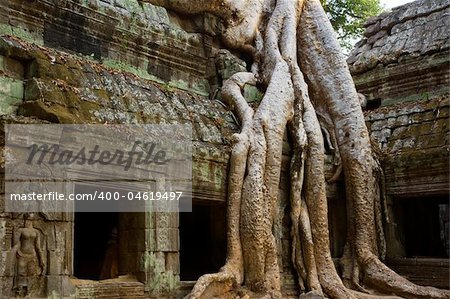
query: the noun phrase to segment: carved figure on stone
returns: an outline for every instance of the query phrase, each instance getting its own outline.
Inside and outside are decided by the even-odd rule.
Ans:
[[[44,275],[46,270],[40,241],[41,236],[41,232],[37,229],[33,227],[33,221],[36,217],[34,213],[26,213],[24,216],[24,227],[18,229],[15,233],[15,240],[12,249],[12,268],[14,271],[14,278],[13,291],[16,297],[24,297],[30,294],[33,289],[37,287],[38,277]]]

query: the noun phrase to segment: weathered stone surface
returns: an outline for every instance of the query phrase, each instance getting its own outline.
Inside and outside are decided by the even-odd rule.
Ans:
[[[228,154],[227,150],[228,136],[237,129],[230,112],[217,102],[195,94],[190,94],[166,85],[159,85],[125,72],[121,72],[93,63],[87,62],[75,56],[49,49],[43,50],[33,45],[22,42],[22,45],[11,39],[3,39],[0,53],[22,53],[29,58],[38,57],[29,68],[33,79],[27,82],[25,101],[20,103],[17,107],[19,115],[39,118],[44,121],[63,123],[158,123],[191,124],[193,129],[194,155],[193,183],[200,197],[210,191],[211,197],[224,201],[226,187],[223,183],[226,177]],[[71,71],[77,79],[69,80],[69,76],[61,77],[57,73],[64,69]],[[57,56],[60,63],[50,63]],[[8,56],[3,57],[14,59]]]
[[[23,64],[19,61],[5,56],[0,55],[0,115],[6,115],[15,114],[24,97],[24,68]]]
[[[366,30],[364,34],[366,42],[364,46],[368,45],[371,47],[362,49],[363,45],[359,44],[352,52],[348,61],[351,69],[353,73],[361,73],[369,70],[381,62],[385,55],[393,55],[398,59],[400,56],[413,54],[418,55],[424,55],[430,52],[444,51],[450,47],[446,43],[450,36],[448,30],[448,9],[450,6],[450,1],[446,0],[420,0],[395,8],[391,12],[382,14],[377,17],[370,19],[366,24]],[[398,48],[396,52],[391,51],[392,47],[405,39],[409,41]],[[379,40],[382,47],[377,48],[374,44]],[[423,41],[423,37],[427,37],[427,40]]]
[[[434,285],[441,288],[449,288],[449,279],[450,274],[448,270],[448,262],[444,259],[420,258],[409,258],[407,259],[397,259],[389,261],[389,266],[396,271],[400,273],[409,280],[415,283],[430,285]]]
[[[325,297],[312,293],[314,292],[308,292],[310,293],[302,294],[298,297],[300,298],[298,299],[322,299]]]
[[[413,3],[395,8],[390,13],[385,13],[367,22],[363,40],[358,43],[348,59],[349,66],[354,78],[355,84],[359,92],[365,95],[368,101],[381,100],[381,105],[388,105],[399,102],[431,99],[449,92],[450,66],[449,43],[450,37],[448,16],[450,4],[450,0],[418,0]]]
[[[25,58],[32,62],[26,65],[24,71],[29,79],[24,89],[24,97],[18,105],[17,111],[2,117],[3,122],[18,123],[159,123],[189,124],[193,126],[193,167],[194,187],[193,194],[195,198],[224,201],[226,189],[226,177],[228,158],[228,137],[238,129],[231,115],[221,104],[194,93],[185,92],[166,84],[157,84],[129,73],[110,68],[82,58],[59,51],[37,46],[12,38],[1,38],[0,43],[0,54],[8,61],[13,60],[20,61]],[[125,244],[121,243],[120,251],[122,271],[133,273],[140,281],[148,282],[153,262],[158,269],[155,289],[158,294],[164,290],[173,290],[179,280],[179,262],[178,255],[179,247],[178,214],[172,213],[156,215],[148,214],[144,218],[132,217],[121,221],[127,225],[120,229],[120,233],[128,236]],[[55,296],[65,293],[64,279],[73,274],[72,263],[73,236],[71,226],[74,218],[48,214],[46,222],[39,222],[39,229],[45,233],[46,254],[49,260],[47,271],[51,278],[47,286],[48,294],[55,292]],[[122,286],[95,284],[76,285],[80,298],[90,298],[94,296],[108,298],[138,298],[145,292],[142,284],[138,285],[139,292],[121,295]],[[7,251],[11,248],[12,234],[7,235],[8,230],[2,229],[0,233]],[[19,71],[17,76],[6,77],[13,80],[21,80]],[[153,260],[147,258],[152,250],[155,254]],[[9,261],[8,252],[1,256]],[[6,290],[12,290],[5,281]]]
[[[414,102],[381,108],[373,111],[366,112],[366,118],[371,138],[378,143],[384,154],[385,158],[384,164],[388,194],[398,196],[421,196],[427,194],[440,194],[449,192],[448,182],[449,178],[448,160],[449,130],[449,95],[426,101]]]
[[[169,252],[175,252],[179,250],[179,233],[178,229],[164,228],[156,228],[156,250],[158,251]]]
[[[450,179],[449,166],[449,135],[450,61],[448,40],[450,36],[448,29],[450,1],[421,0],[394,9],[368,21],[363,40],[358,43],[348,60],[358,92],[362,93],[367,99],[366,123],[369,129],[371,138],[381,147],[381,155],[385,178],[387,212],[390,218],[385,227],[387,242],[387,255],[390,260],[387,265],[417,284],[448,288],[448,259],[405,259],[404,228],[400,225],[402,216],[397,207],[403,199],[428,200],[448,196],[450,192],[448,183]],[[339,225],[332,225],[329,231],[333,232]]]
[[[20,1],[9,0],[0,2],[0,33],[17,36],[25,40],[56,48],[62,48],[98,59],[102,59],[105,64],[121,69],[125,68],[144,77],[173,84],[177,86],[204,94],[208,93],[208,84],[204,77],[207,58],[205,51],[201,43],[201,35],[196,33],[189,33],[182,29],[177,23],[173,23],[165,9],[146,3],[139,4],[137,0],[112,1],[108,2],[98,0],[53,2],[35,1],[22,5]],[[194,20],[194,24],[212,23],[206,21]]]
[[[216,68],[218,69],[218,73],[221,79],[224,81],[231,77],[234,74],[238,72],[246,72],[246,67],[245,63],[227,50],[221,49],[216,56]]]
[[[220,51],[218,57],[212,57],[212,36],[216,35],[221,25],[215,17],[207,14],[191,22],[167,13],[164,9],[147,4],[139,6],[135,0],[35,1],[22,5],[17,1],[0,2],[0,31],[45,45],[41,48],[13,38],[0,38],[0,75],[16,83],[27,77],[22,93],[15,90],[14,95],[24,95],[2,119],[6,122],[41,123],[176,123],[191,124],[193,128],[194,198],[204,201],[225,201],[229,151],[228,144],[230,134],[239,130],[232,115],[211,95],[212,100],[180,89],[193,89],[198,93],[206,92],[204,78],[220,86],[219,82],[237,71],[246,71],[246,63],[229,52]],[[442,41],[449,36],[444,30],[449,25],[445,13],[449,1],[422,1],[405,12],[401,8],[368,21],[364,40],[359,43],[350,62],[358,89],[371,100],[380,98],[383,105],[400,101],[422,100],[419,104],[395,106],[370,112],[366,115],[372,138],[378,142],[386,155],[387,185],[389,195],[412,194],[416,196],[431,192],[448,192],[443,183],[448,181],[448,131],[448,98],[440,98],[448,79],[448,41]],[[179,218],[166,214],[147,214],[145,218],[127,219],[128,226],[122,231],[130,244],[122,247],[124,269],[150,285],[162,280],[161,287],[171,289],[179,279]],[[55,223],[59,216],[47,220],[41,229],[46,232],[50,273],[47,287],[49,291],[64,288],[64,278],[71,274],[71,223]],[[289,190],[288,173],[290,148],[283,147],[283,174],[281,178],[279,208],[284,215],[275,225],[283,279],[283,292],[286,298],[298,298],[298,288],[291,266],[288,196]],[[141,298],[150,287],[138,282],[110,282],[101,283],[87,282],[77,284],[80,298]],[[8,227],[0,223],[0,241],[4,239],[0,265],[7,259],[12,237]],[[328,191],[334,207],[344,206],[341,189],[333,184]],[[261,96],[256,88],[246,86],[243,93],[249,102],[258,102]],[[103,60],[103,65],[51,48],[61,48]],[[12,278],[0,271],[1,285],[11,290]],[[341,233],[339,227],[330,227],[331,238]],[[430,32],[424,41],[408,37]],[[187,33],[186,27],[206,35]],[[207,75],[207,63],[215,66]],[[24,16],[31,16],[25,29]],[[327,158],[327,167],[332,168],[332,160]],[[332,246],[339,247],[338,241],[332,240]],[[68,249],[64,258],[60,248]],[[68,215],[63,221],[74,221]],[[303,298],[315,298],[310,294]],[[147,79],[161,82],[156,84]]]
[[[84,299],[97,298],[101,298],[120,299],[125,298],[129,299],[133,298],[140,299],[146,298],[144,291],[144,285],[134,279],[126,277],[117,279],[104,281],[87,281],[77,280],[73,281],[77,288],[77,294],[76,298]]]
[[[180,268],[179,253],[177,252],[169,252],[165,253],[165,261],[166,263],[165,268],[167,271],[171,271],[174,274],[180,274]]]

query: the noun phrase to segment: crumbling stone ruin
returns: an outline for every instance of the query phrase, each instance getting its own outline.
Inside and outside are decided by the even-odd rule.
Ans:
[[[448,259],[449,254],[448,227],[448,191],[449,171],[448,167],[449,129],[448,111],[449,107],[449,1],[417,1],[409,5],[401,6],[368,21],[363,39],[358,43],[348,59],[349,65],[358,91],[365,96],[365,116],[372,140],[378,143],[383,155],[387,200],[387,210],[386,228],[388,244],[387,249],[388,264],[414,282],[448,288]]]
[[[64,213],[19,214],[5,211],[4,199],[0,200],[0,298],[28,297],[35,298],[181,298],[190,292],[200,275],[219,271],[225,262],[227,246],[227,180],[234,133],[239,133],[241,122],[226,104],[221,92],[224,81],[239,72],[248,72],[251,60],[246,52],[226,48],[220,36],[226,24],[216,15],[206,12],[190,16],[158,6],[134,0],[93,0],[35,1],[5,0],[0,2],[0,113],[3,124],[159,123],[190,124],[193,129],[193,213],[107,213],[87,215]],[[358,92],[364,96],[362,106],[372,142],[380,147],[377,153],[384,171],[382,204],[380,214],[386,240],[385,263],[398,273],[416,284],[449,289],[449,139],[449,0],[419,0],[368,20],[363,40],[359,42],[347,60]],[[297,298],[300,294],[297,274],[292,262],[290,203],[290,154],[293,146],[284,140],[277,208],[278,214],[272,228],[275,237],[283,298]],[[327,185],[328,215],[331,255],[340,273],[339,258],[343,256],[347,227],[344,179],[340,176],[334,177],[336,167],[332,149],[328,146],[325,159],[327,178],[333,178]],[[102,267],[108,241],[119,249],[113,261],[117,268],[117,274],[105,274]],[[243,95],[251,107],[257,107],[263,97],[261,90],[250,84],[244,84]],[[2,154],[2,172],[5,158]]]

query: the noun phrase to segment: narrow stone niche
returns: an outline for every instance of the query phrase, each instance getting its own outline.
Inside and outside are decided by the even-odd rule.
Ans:
[[[398,219],[399,229],[404,240],[405,252],[407,258],[449,258],[449,207],[448,196],[434,196],[434,197],[402,199],[396,200],[394,206],[396,219]]]
[[[120,276],[129,275],[135,277],[139,276],[137,262],[137,257],[141,252],[145,250],[144,225],[144,212],[75,212],[74,219],[74,241],[73,246],[74,258],[73,262],[74,276],[79,279],[98,281],[119,278]],[[75,194],[82,190],[82,193],[88,193],[93,190],[108,192],[127,192],[122,189],[118,189],[81,185],[75,187]]]
[[[225,262],[226,250],[226,207],[224,203],[197,203],[193,198],[192,213],[180,213],[180,277],[181,281],[194,281],[204,274],[217,272]]]

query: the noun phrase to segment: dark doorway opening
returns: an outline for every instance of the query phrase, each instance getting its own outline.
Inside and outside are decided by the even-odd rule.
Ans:
[[[399,221],[400,226],[400,230],[403,234],[406,257],[410,258],[415,257],[444,258],[448,258],[449,232],[449,205],[448,196],[439,196],[441,197],[418,198],[395,200],[395,209],[396,217]]]
[[[101,279],[114,278],[104,274],[105,263],[109,263],[109,265],[118,264],[117,255],[117,248],[113,248],[117,238],[117,231],[119,223],[119,217],[118,213],[76,212],[75,216],[74,241],[74,274],[77,278],[84,279],[99,280]]]
[[[381,105],[382,104],[382,100],[378,98],[374,99],[372,99],[367,101],[367,103],[365,107],[363,107],[363,111],[370,111],[378,109]]]
[[[339,182],[338,184],[335,184],[333,197],[328,197],[328,218],[329,228],[330,248],[331,254],[333,258],[338,258],[342,257],[346,240],[347,228],[347,207],[345,193],[345,185]]]
[[[126,201],[107,200],[103,204],[101,199],[96,201],[86,200],[84,201],[75,201],[75,211],[82,211],[74,213],[74,248],[73,265],[75,277],[80,279],[99,280],[115,278],[125,275],[133,275],[140,281],[145,281],[145,271],[139,268],[137,259],[147,245],[146,236],[146,212],[121,212],[121,205],[130,204]],[[91,195],[95,193],[100,194],[119,194],[121,199],[131,192],[137,191],[131,187],[118,185],[115,189],[108,186],[97,186],[86,184],[75,184],[73,193]],[[106,207],[113,212],[83,212],[86,211],[104,211]]]
[[[197,204],[193,201],[191,213],[180,213],[180,277],[182,281],[192,281],[196,280],[202,275],[208,273],[215,273],[224,265],[226,254],[226,208],[225,204]]]

